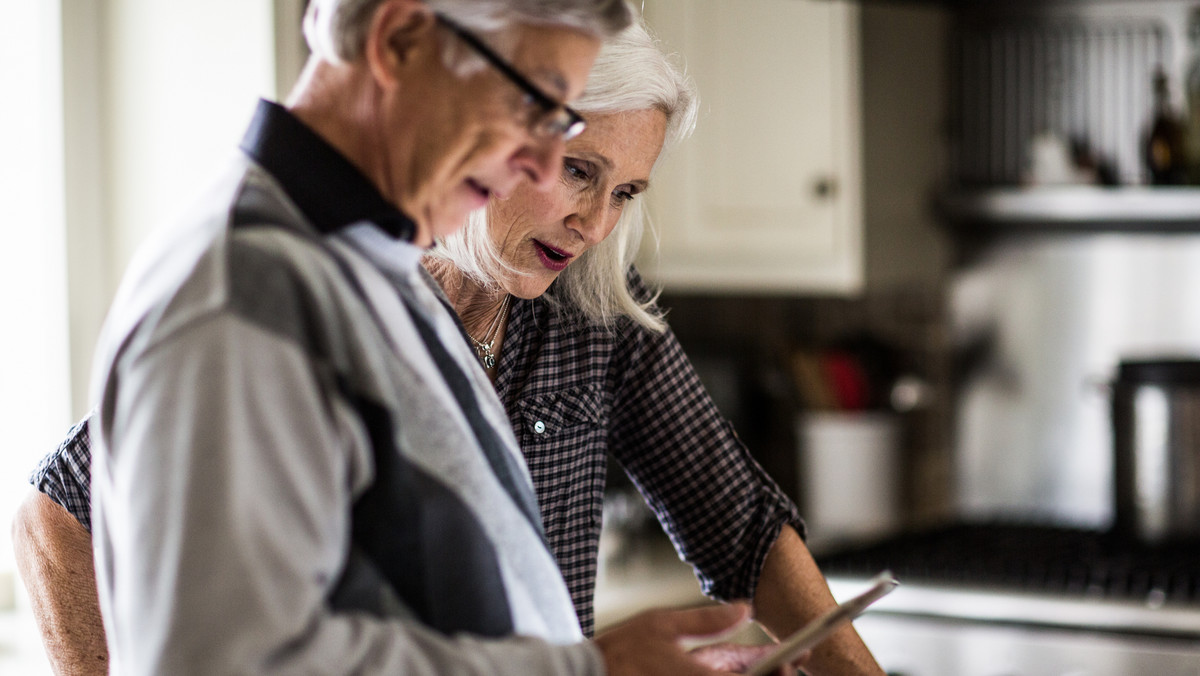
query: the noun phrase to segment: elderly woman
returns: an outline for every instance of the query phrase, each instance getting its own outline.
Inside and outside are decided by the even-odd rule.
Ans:
[[[721,599],[752,599],[758,619],[776,634],[791,632],[834,603],[799,534],[804,528],[792,504],[758,466],[711,401],[631,263],[643,230],[642,199],[659,157],[692,131],[698,106],[690,83],[656,46],[643,27],[632,26],[602,48],[577,108],[587,115],[588,131],[568,142],[560,182],[547,190],[524,186],[473,216],[468,226],[427,254],[424,262],[461,318],[470,343],[501,397],[531,472],[548,538],[586,634],[594,630],[593,598],[607,456],[618,460],[642,492],[683,558],[693,565],[706,593]],[[36,487],[88,525],[86,421],[40,465],[33,479]],[[814,674],[882,673],[849,624],[811,656],[805,668]],[[43,543],[61,550],[69,541],[50,534],[74,530],[74,558],[86,551],[86,533],[54,507],[25,509],[25,534],[38,525]],[[46,530],[46,522],[58,519],[58,531]]]
[[[425,264],[447,294],[507,410],[534,479],[547,532],[586,632],[594,626],[593,596],[607,456],[617,459],[646,499],[683,558],[693,566],[707,594],[724,599],[753,598],[758,619],[774,632],[789,632],[833,604],[826,587],[799,534],[804,528],[791,502],[757,464],[716,409],[632,264],[642,234],[644,193],[660,157],[691,132],[698,107],[690,81],[663,55],[643,28],[633,27],[602,48],[577,107],[587,115],[589,130],[568,144],[561,183],[546,192],[523,185],[507,200],[496,201],[426,256]],[[850,626],[812,656],[806,668],[813,673],[878,673],[878,667]]]

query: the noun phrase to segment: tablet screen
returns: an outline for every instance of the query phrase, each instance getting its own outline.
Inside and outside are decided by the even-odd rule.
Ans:
[[[870,605],[894,589],[898,584],[889,571],[884,571],[872,579],[864,592],[838,605],[780,642],[773,652],[752,666],[746,673],[750,676],[768,676],[781,666],[791,663],[805,651],[811,649],[845,622],[849,622],[859,615]]]

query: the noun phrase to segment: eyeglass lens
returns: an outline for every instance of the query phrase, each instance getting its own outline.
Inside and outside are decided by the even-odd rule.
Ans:
[[[489,47],[476,35],[440,13],[436,13],[435,17],[526,94],[527,101],[541,109],[543,114],[534,116],[529,123],[530,130],[538,135],[549,136],[559,136],[564,140],[569,140],[579,135],[586,127],[586,122],[582,116],[568,106],[557,101],[531,82],[513,66]]]

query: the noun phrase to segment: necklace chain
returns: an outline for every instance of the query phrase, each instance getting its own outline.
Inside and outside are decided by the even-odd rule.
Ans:
[[[492,349],[499,331],[499,329],[510,302],[511,295],[506,294],[501,303],[500,307],[488,328],[482,340],[477,339],[469,334],[467,334],[474,345],[479,358],[485,368],[490,370],[496,366],[496,359]]]

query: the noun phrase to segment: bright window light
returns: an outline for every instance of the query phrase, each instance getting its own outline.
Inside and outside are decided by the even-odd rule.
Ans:
[[[60,2],[1,0],[4,18],[0,25],[0,89],[5,93],[5,104],[0,107],[0,201],[4,235],[0,253],[0,312],[4,327],[0,334],[0,428],[3,432],[3,445],[0,449],[0,625],[0,643],[16,642],[0,646],[0,673],[49,674],[49,668],[37,642],[27,604],[16,577],[9,524],[19,502],[29,490],[27,478],[35,462],[64,434],[70,415],[63,191],[61,37]]]

